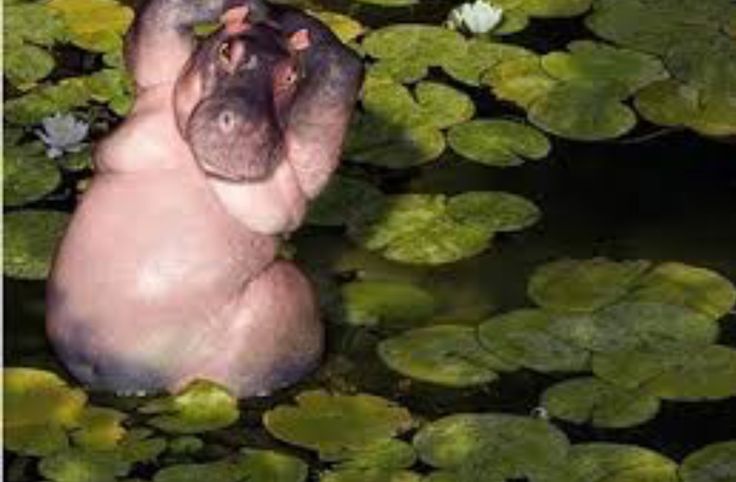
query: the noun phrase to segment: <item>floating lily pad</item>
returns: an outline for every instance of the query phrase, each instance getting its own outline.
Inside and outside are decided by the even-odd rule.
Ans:
[[[69,214],[53,211],[18,211],[4,215],[4,275],[24,279],[45,279],[48,274],[53,254],[69,219]]]
[[[569,52],[553,52],[542,57],[541,62],[542,67],[551,76],[564,82],[586,81],[600,83],[614,83],[619,84],[625,88],[627,96],[656,81],[666,79],[669,75],[657,57],[632,50],[616,48],[606,44],[585,40],[571,42],[567,47]]]
[[[133,10],[114,0],[50,0],[47,7],[60,13],[64,20],[69,30],[71,41],[83,49],[99,52],[108,52],[122,48],[122,36],[127,30],[133,18]]]
[[[483,77],[483,81],[491,86],[495,96],[500,99],[509,101],[528,109],[534,101],[550,92],[558,85],[558,81],[553,78],[542,68],[540,56],[529,55],[500,62],[487,72]]]
[[[687,456],[683,461],[679,469],[679,475],[682,482],[727,482],[731,480],[736,480],[736,441],[726,441],[712,444],[705,447]]]
[[[16,145],[5,144],[3,160],[3,204],[11,206],[17,206],[40,199],[55,189],[61,181],[60,173],[54,162],[46,157],[44,146],[38,142]]]
[[[563,480],[567,482],[589,482],[593,481],[618,482],[677,482],[677,463],[658,453],[648,449],[636,446],[607,443],[586,443],[572,446],[568,456],[566,476]]]
[[[564,138],[582,141],[595,141],[616,138],[630,131],[636,124],[636,116],[630,108],[621,103],[618,87],[585,82],[567,82],[559,85],[533,102],[528,111],[528,120],[541,129]]]
[[[640,390],[668,400],[694,400],[727,398],[736,395],[736,350],[724,346],[716,345],[703,346],[698,345],[672,344],[655,350],[627,350],[596,354],[593,359],[593,371],[599,377],[621,387]]]
[[[431,480],[444,481],[458,480],[502,482],[508,479],[527,479],[534,482],[546,480],[557,471],[557,466],[567,455],[569,443],[563,432],[544,420],[503,414],[455,414],[425,425],[415,436],[413,441],[421,460],[443,470],[432,474]]]
[[[423,478],[418,474],[406,470],[386,469],[370,469],[366,470],[339,470],[327,472],[320,478],[320,482],[422,482]]]
[[[437,264],[448,263],[472,256],[486,249],[496,230],[505,231],[527,226],[538,219],[538,211],[530,202],[518,197],[501,193],[473,192],[451,198],[441,195],[406,194],[387,197],[387,202],[379,217],[350,225],[349,235],[367,249],[380,251],[384,257],[397,261],[415,264]]]
[[[237,399],[223,388],[212,382],[205,380],[196,380],[188,385],[178,394],[151,401],[142,406],[138,411],[148,414],[158,414],[147,422],[164,431],[174,433],[196,433],[214,430],[228,426],[236,422],[239,417]]]
[[[99,407],[87,407],[82,413],[79,422],[79,428],[72,433],[72,437],[76,445],[89,449],[96,450],[108,450],[116,448],[125,435],[126,431],[121,422],[127,417],[124,413],[112,409]]]
[[[623,428],[638,425],[651,419],[657,414],[660,404],[659,399],[649,394],[636,390],[627,390],[613,385],[593,377],[571,379],[554,385],[546,390],[542,396],[542,405],[553,416],[560,419],[579,424],[590,423],[594,426],[605,428]]]
[[[66,32],[63,22],[56,13],[40,3],[25,2],[9,3],[5,2],[4,7],[4,16],[3,20],[4,32],[4,59],[3,72],[5,76],[14,86],[23,90],[32,87],[35,83],[48,75],[54,69],[55,61],[47,48],[53,45],[57,41],[63,40]]]
[[[204,443],[199,437],[188,435],[177,437],[169,441],[167,448],[168,452],[179,455],[190,455],[199,452],[204,447]]]
[[[659,55],[677,83],[661,84],[650,91],[637,103],[648,118],[654,121],[665,120],[665,124],[683,124],[706,133],[724,135],[736,133],[736,123],[730,106],[736,105],[736,46],[728,32],[736,7],[733,3],[721,0],[687,1],[665,0],[650,1],[638,0],[606,0],[596,2],[594,11],[586,20],[587,26],[598,35],[617,44]],[[700,99],[700,108],[692,109],[686,92],[690,92]],[[690,122],[682,114],[688,110],[695,114]],[[673,101],[667,113],[668,106],[664,101]]]
[[[719,319],[730,311],[736,302],[736,289],[730,281],[713,271],[676,262],[669,262],[658,265],[639,280],[635,289],[626,298],[638,301],[651,301],[685,306],[713,319]]]
[[[583,371],[588,369],[590,356],[587,350],[556,335],[550,328],[553,321],[551,316],[540,310],[522,309],[489,319],[479,326],[478,335],[481,345],[503,359],[531,369],[543,372],[564,371]]]
[[[460,387],[479,385],[491,382],[498,378],[497,371],[512,371],[519,367],[514,362],[501,359],[483,348],[478,341],[474,327],[454,325],[436,325],[408,331],[398,336],[382,340],[378,346],[378,353],[384,363],[392,369],[406,376],[423,381],[447,386]]]
[[[129,471],[131,464],[112,451],[94,451],[78,448],[71,448],[60,452],[57,452],[41,460],[38,468],[40,473],[47,479],[54,482],[114,482],[118,477],[126,475]]]
[[[154,478],[154,482],[194,482],[204,480],[211,482],[238,482],[248,480],[263,482],[303,482],[307,475],[307,466],[303,461],[295,457],[271,451],[261,450],[248,450],[246,454],[226,460],[201,464],[182,464],[165,468],[157,472]]]
[[[3,372],[3,401],[4,405],[3,424],[3,432],[5,447],[9,450],[27,455],[42,456],[67,447],[68,443],[66,430],[79,425],[86,402],[86,396],[83,391],[71,388],[62,380],[52,373],[30,368],[5,368]]]
[[[369,4],[378,6],[383,7],[405,7],[417,4],[420,0],[356,0],[362,3]]]
[[[354,325],[384,325],[391,326],[426,320],[435,313],[437,306],[433,296],[427,292],[411,284],[391,281],[374,281],[368,280],[351,282],[342,286],[341,290],[342,298],[345,308],[345,322]]]
[[[602,258],[584,260],[564,259],[545,264],[537,268],[529,280],[527,291],[530,298],[538,305],[548,310],[563,312],[591,312],[623,297],[642,276],[651,264],[643,260],[617,262]]]
[[[535,128],[514,122],[503,120],[475,120],[453,126],[448,135],[448,141],[453,150],[464,157],[480,163],[496,166],[513,166],[522,164],[524,158],[538,160],[547,156],[551,146],[546,137]]]
[[[148,429],[134,428],[128,431],[113,450],[124,460],[130,463],[147,462],[152,462],[166,449],[167,441],[160,437],[151,437],[152,432]]]
[[[309,11],[309,14],[315,17],[328,26],[332,31],[343,43],[347,43],[354,39],[363,33],[364,29],[360,22],[348,16],[336,12],[326,11]]]
[[[370,446],[406,430],[412,426],[412,417],[407,410],[379,397],[367,394],[349,395],[330,394],[321,390],[303,392],[296,397],[297,406],[282,405],[265,413],[263,418],[264,424],[271,434],[283,441],[318,451],[321,458],[327,460],[338,460],[357,450]]]
[[[534,56],[534,53],[520,46],[472,39],[467,41],[463,55],[454,56],[443,60],[442,68],[455,79],[467,84],[475,86],[479,85],[486,71],[504,61],[523,57]]]
[[[706,345],[714,342],[718,335],[718,325],[712,320],[694,311],[680,306],[646,302],[622,302],[602,309],[589,315],[558,317],[552,329],[556,334],[592,351],[605,352],[632,349],[646,349],[673,343],[686,343]]]
[[[347,459],[336,464],[335,468],[343,471],[380,469],[385,470],[400,469],[412,466],[416,460],[416,454],[412,445],[397,439],[386,439],[347,454]]]
[[[369,217],[373,213],[380,212],[384,197],[380,190],[369,183],[358,179],[338,175],[333,177],[325,189],[311,205],[307,218],[308,223],[325,226],[340,226],[348,223],[353,220]]]

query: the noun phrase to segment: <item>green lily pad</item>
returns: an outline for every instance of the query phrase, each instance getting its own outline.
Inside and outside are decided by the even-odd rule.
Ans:
[[[593,359],[593,371],[599,377],[613,384],[626,388],[637,389],[668,400],[687,400],[722,399],[736,395],[736,350],[721,345],[694,345],[673,344],[654,350],[626,350],[596,354]]]
[[[391,281],[366,280],[347,283],[340,288],[345,309],[345,322],[354,325],[385,325],[390,326],[407,324],[428,319],[436,312],[437,306],[433,296],[427,292],[411,284]]]
[[[685,306],[713,319],[718,319],[730,312],[736,302],[736,287],[727,279],[713,271],[676,262],[667,262],[657,266],[639,280],[635,289],[626,298],[637,301],[648,301]]]
[[[545,372],[564,371],[584,371],[589,369],[589,352],[555,334],[550,328],[553,322],[552,316],[540,310],[522,309],[489,319],[480,325],[478,331],[478,338],[483,347],[503,359],[537,371]]]
[[[55,65],[54,59],[47,49],[56,42],[64,39],[66,32],[63,22],[56,13],[40,3],[23,2],[9,4],[5,2],[4,7],[4,47],[3,51],[4,57],[3,74],[16,87],[23,90],[33,87],[35,83],[48,75],[53,69]]]
[[[551,147],[546,137],[536,129],[519,123],[503,120],[475,120],[454,126],[448,132],[448,143],[454,151],[466,158],[484,164],[498,166],[514,166],[522,164],[524,158],[538,160],[547,156]]]
[[[333,177],[325,189],[310,206],[306,221],[314,225],[330,226],[339,226],[344,225],[356,219],[361,219],[374,213],[379,212],[383,205],[383,193],[370,183],[357,179],[339,175]]]
[[[38,142],[9,145],[5,143],[3,162],[3,204],[9,206],[17,206],[40,199],[55,189],[61,181],[61,175],[54,162],[46,157],[44,146]]]
[[[417,4],[420,0],[357,0],[358,2],[383,7],[405,7]]]
[[[133,18],[133,10],[114,0],[50,0],[47,7],[58,12],[64,20],[69,30],[71,41],[83,49],[99,52],[107,52],[120,49],[122,45],[122,36],[127,30]]]
[[[383,60],[404,61],[417,65],[425,69],[432,66],[439,67],[446,61],[452,62],[453,58],[464,56],[466,47],[464,38],[459,33],[438,26],[415,24],[396,24],[373,31],[363,40],[362,46],[366,54],[374,58]]]
[[[484,75],[482,81],[490,85],[495,96],[502,100],[510,101],[524,108],[528,109],[534,101],[549,93],[558,85],[558,81],[549,75],[543,68],[541,64],[541,56],[529,55],[499,62]]]
[[[4,275],[24,279],[45,279],[49,272],[53,254],[69,219],[69,214],[55,211],[29,211],[10,212],[4,216]]]
[[[646,302],[622,302],[602,309],[593,314],[574,316],[562,316],[557,318],[552,328],[556,334],[590,350],[600,352],[657,347],[673,343],[686,343],[708,345],[716,340],[719,329],[717,323],[707,317],[689,309],[674,305]]]
[[[353,40],[362,34],[365,29],[360,22],[348,16],[336,12],[326,11],[309,11],[308,13],[318,19],[329,27],[332,31],[343,43],[347,43]]]
[[[569,444],[565,434],[544,420],[511,415],[486,413],[482,414],[455,414],[435,421],[423,427],[415,436],[413,441],[421,460],[443,470],[432,474],[431,481],[446,481],[457,480],[479,482],[483,481],[502,482],[509,478],[517,479],[526,478],[531,481],[542,481],[557,471],[557,466],[567,455]]]
[[[350,453],[389,438],[412,427],[412,417],[407,410],[379,397],[367,394],[348,395],[330,394],[321,390],[303,392],[296,397],[297,406],[281,405],[265,413],[263,419],[264,425],[271,434],[283,441],[318,451],[321,459],[330,460],[338,460],[344,458]]]
[[[366,114],[359,118],[349,133],[345,156],[357,162],[369,163],[391,168],[401,168],[424,163],[439,156],[445,148],[444,138],[439,130],[467,120],[474,115],[474,104],[468,96],[446,85],[434,82],[420,82],[412,92],[401,84],[386,77],[370,74],[364,84],[362,102]]]
[[[636,124],[636,116],[632,110],[620,102],[619,87],[585,82],[569,82],[558,85],[546,94],[534,101],[528,111],[528,119],[536,126],[550,133],[566,138],[581,141],[596,141],[616,138],[630,131]]]
[[[392,369],[411,378],[446,386],[462,387],[486,384],[498,378],[497,371],[512,371],[519,367],[511,361],[506,361],[485,350],[479,343],[474,327],[454,325],[436,325],[408,331],[398,336],[381,341],[378,346],[378,353],[384,363]]]
[[[706,133],[725,135],[736,132],[734,116],[729,107],[736,104],[736,47],[729,33],[729,27],[736,9],[732,2],[721,0],[687,1],[665,0],[650,1],[638,0],[607,0],[596,2],[594,11],[586,20],[587,27],[603,38],[623,46],[659,55],[677,83],[661,84],[648,93],[638,104],[650,119],[656,122],[662,118],[668,126],[677,118],[676,124],[683,124]],[[694,92],[700,100],[700,108],[692,109],[686,92]],[[681,114],[693,109],[694,116],[689,121]],[[668,105],[661,102],[665,99],[672,102],[667,113]]]
[[[117,477],[124,476],[129,472],[131,464],[112,451],[94,451],[78,448],[71,448],[43,458],[38,467],[40,473],[47,479],[54,482],[116,482]]]
[[[727,136],[736,132],[736,98],[724,96],[716,92],[710,93],[670,78],[670,80],[657,82],[647,87],[638,93],[635,99],[635,105],[638,112],[646,119],[656,124],[675,127],[682,126],[687,127],[708,136]]]
[[[319,478],[320,482],[420,482],[424,479],[418,474],[406,470],[388,469],[370,469],[366,470],[339,470],[327,472]]]
[[[192,482],[204,480],[211,482],[238,482],[248,480],[263,482],[303,482],[307,475],[307,465],[298,458],[266,450],[249,450],[243,455],[229,459],[215,462],[199,464],[183,464],[168,467],[158,471],[154,477],[153,482]]]
[[[516,196],[503,193],[473,192],[449,198],[443,195],[406,194],[387,197],[385,206],[379,217],[350,225],[348,232],[352,238],[367,249],[378,251],[385,257],[391,260],[414,264],[440,264],[452,262],[475,255],[486,249],[496,231],[510,231],[525,227],[538,220],[539,212],[530,202]]]
[[[196,433],[214,430],[229,426],[237,421],[239,417],[237,399],[219,385],[206,380],[195,380],[188,385],[178,394],[154,400],[139,408],[140,412],[147,414],[158,414],[147,422],[164,431],[172,433]]]
[[[90,99],[90,95],[84,77],[78,77],[64,79],[55,84],[39,86],[23,96],[7,100],[4,104],[4,111],[5,119],[15,124],[26,125],[39,123],[45,118],[53,115],[58,112],[67,112],[72,109],[86,105]]]
[[[335,465],[335,468],[341,471],[367,471],[375,469],[388,470],[408,468],[414,464],[416,460],[416,454],[412,445],[397,439],[386,439],[365,447],[362,447],[348,454],[346,459]]]
[[[448,214],[457,221],[484,230],[490,230],[496,232],[512,232],[521,230],[529,227],[536,223],[541,217],[541,213],[538,207],[528,200],[518,195],[502,192],[469,191],[449,198],[447,204]]]
[[[542,395],[542,405],[553,416],[560,419],[579,424],[590,423],[594,426],[605,428],[625,428],[641,424],[653,418],[659,410],[660,403],[658,398],[640,391],[623,389],[593,377],[585,377],[565,381],[548,388]]]
[[[668,78],[668,74],[661,62],[657,57],[632,50],[616,48],[606,44],[584,40],[571,42],[567,47],[569,52],[552,52],[542,57],[541,62],[542,67],[551,76],[564,82],[586,81],[598,83],[615,83],[624,86],[628,96],[654,82]]]
[[[113,450],[124,460],[132,464],[140,462],[152,462],[166,449],[167,441],[160,437],[151,437],[151,431],[147,429],[134,428],[128,431]]]
[[[610,482],[677,482],[677,464],[668,458],[654,451],[637,446],[608,443],[587,443],[572,446],[568,456],[565,482],[589,482],[593,481]]]
[[[41,456],[49,454],[68,446],[66,430],[79,425],[87,398],[83,391],[71,388],[62,380],[52,373],[30,368],[5,368],[3,372],[3,401],[4,405],[3,424],[3,434],[5,446],[8,450],[28,455]]]
[[[82,413],[79,422],[79,428],[72,433],[72,437],[76,445],[93,450],[110,450],[116,448],[127,432],[122,425],[122,421],[127,417],[124,413],[112,409],[99,407],[87,407]]]
[[[731,480],[736,480],[736,440],[728,441],[711,444],[688,455],[683,461],[679,469],[679,475],[682,482],[727,482]]]
[[[169,441],[167,448],[168,452],[179,455],[190,455],[199,452],[205,445],[201,439],[195,436],[187,435],[177,437]]]
[[[476,86],[480,84],[484,74],[499,63],[513,59],[536,55],[525,48],[514,45],[492,42],[482,40],[472,39],[467,41],[464,54],[445,59],[442,67],[447,73],[457,80],[466,84]]]
[[[651,264],[643,260],[617,262],[602,258],[583,260],[565,259],[551,262],[538,267],[529,280],[527,291],[529,296],[536,304],[548,310],[563,312],[590,312],[609,304],[623,297],[644,274]]]

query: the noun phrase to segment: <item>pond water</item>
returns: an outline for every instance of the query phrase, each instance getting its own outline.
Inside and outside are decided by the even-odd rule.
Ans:
[[[269,397],[240,401],[240,420],[233,425],[199,434],[204,447],[191,453],[170,451],[157,459],[136,465],[129,476],[150,480],[161,466],[222,460],[246,447],[272,449],[299,457],[310,465],[309,480],[320,480],[321,471],[337,468],[333,460],[306,443],[288,443],[263,426],[263,413],[293,402],[298,393],[321,388],[334,393],[377,395],[408,409],[414,420],[413,427],[399,436],[409,442],[419,426],[448,415],[464,413],[503,413],[524,416],[539,415],[540,397],[548,387],[575,376],[566,370],[546,373],[525,368],[503,373],[494,381],[457,387],[427,382],[390,370],[377,353],[378,343],[413,328],[438,324],[453,324],[472,327],[493,316],[534,305],[527,292],[528,281],[541,265],[564,258],[583,259],[674,261],[711,270],[732,281],[736,280],[736,158],[733,138],[711,139],[684,128],[663,127],[640,119],[636,128],[623,135],[590,143],[549,135],[551,150],[547,157],[518,166],[500,168],[468,161],[448,148],[434,161],[397,170],[345,159],[340,172],[368,180],[386,195],[410,193],[458,195],[473,191],[504,191],[522,196],[541,209],[541,220],[523,230],[496,233],[486,250],[455,262],[433,265],[402,264],[359,246],[342,226],[305,225],[288,241],[295,258],[320,288],[328,334],[328,349],[321,367],[309,378]],[[664,396],[656,416],[627,428],[600,428],[587,423],[571,423],[553,415],[550,421],[574,443],[609,442],[647,447],[679,463],[688,455],[714,442],[736,440],[736,389],[732,395],[697,401],[675,401]],[[4,276],[4,362],[6,367],[36,367],[68,377],[51,352],[44,333],[44,280],[25,280]],[[435,305],[431,316],[405,324],[360,326],[343,322],[345,299],[338,296],[340,286],[358,280],[378,280],[406,283],[430,293]],[[428,1],[416,7],[395,9],[330,1],[320,7],[351,15],[372,29],[401,22],[442,23],[453,3]],[[541,53],[563,49],[570,40],[595,38],[579,18],[533,20],[528,28],[502,39]],[[468,94],[475,105],[475,118],[505,118],[525,123],[525,110],[507,101],[500,101],[485,87],[471,87],[433,66],[426,77]],[[73,211],[75,185],[90,174],[84,170],[64,173],[62,185],[45,197],[24,206],[5,207],[8,213],[29,208]],[[5,453],[4,474],[7,480],[40,480],[36,456],[14,450]],[[137,399],[92,393],[89,400],[96,405],[113,407],[128,414],[127,429],[145,425],[149,417],[135,409],[144,402]],[[731,311],[718,319],[718,344],[736,348],[736,313]],[[414,439],[422,460],[406,467],[419,474],[429,474],[438,465],[425,456]],[[688,480],[736,481],[736,468],[730,467],[722,478]],[[633,482],[676,480],[641,476],[619,480]],[[95,479],[57,474],[55,479],[70,482]],[[507,480],[546,480],[521,472]],[[413,481],[404,479],[373,475],[373,480]],[[485,480],[457,477],[430,480]],[[78,55],[77,47],[69,47],[71,56]],[[44,476],[52,479],[53,470],[45,470]]]

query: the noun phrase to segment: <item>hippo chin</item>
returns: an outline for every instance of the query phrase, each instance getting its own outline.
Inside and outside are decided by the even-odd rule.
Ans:
[[[196,377],[220,382],[240,397],[263,394],[299,379],[318,364],[323,348],[323,331],[311,286],[294,264],[276,259],[279,237],[296,229],[302,221],[307,203],[319,193],[338,164],[341,145],[362,79],[361,61],[320,22],[299,11],[284,7],[267,7],[252,0],[151,0],[143,5],[126,39],[126,61],[138,88],[131,115],[95,149],[96,174],[77,209],[60,246],[48,285],[47,332],[60,358],[75,377],[92,388],[131,393],[178,390]],[[220,18],[224,26],[203,41],[195,42],[191,32],[194,24]]]

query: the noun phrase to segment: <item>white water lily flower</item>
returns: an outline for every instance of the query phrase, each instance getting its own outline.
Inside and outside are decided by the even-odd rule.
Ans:
[[[53,116],[44,118],[42,122],[43,130],[35,130],[36,133],[47,146],[47,156],[50,158],[55,158],[60,156],[66,152],[79,152],[86,146],[82,141],[87,137],[89,126],[86,122],[76,120],[72,114],[63,114],[57,113]]]
[[[489,32],[499,24],[502,18],[503,10],[501,7],[496,7],[482,0],[477,0],[473,3],[465,3],[453,9],[449,14],[448,23],[451,28],[458,29],[463,29],[473,34],[484,34]]]

